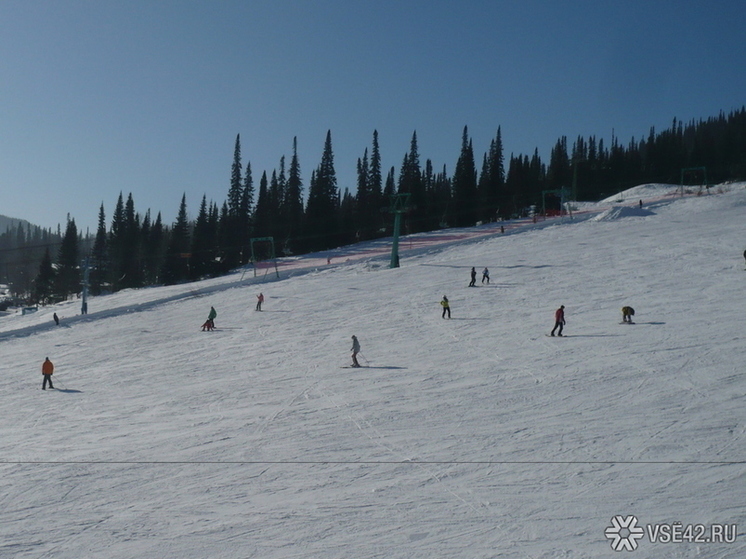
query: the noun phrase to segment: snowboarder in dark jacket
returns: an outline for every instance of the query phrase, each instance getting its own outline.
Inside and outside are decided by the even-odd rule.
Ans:
[[[631,325],[632,321],[632,316],[634,316],[635,312],[633,308],[629,306],[623,306],[622,309],[623,318],[623,322],[630,323]]]
[[[561,305],[560,308],[555,311],[555,323],[554,327],[551,332],[551,336],[555,336],[555,330],[559,329],[558,336],[563,336],[562,331],[565,324],[564,309],[564,305]]]
[[[471,287],[475,286],[476,282],[476,277],[477,273],[474,266],[473,268],[472,266],[471,273],[471,280],[469,286],[470,287]]]

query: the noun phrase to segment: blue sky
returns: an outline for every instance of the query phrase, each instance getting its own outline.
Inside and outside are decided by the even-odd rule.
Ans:
[[[70,213],[81,229],[95,231],[99,206],[103,201],[108,225],[119,192],[132,193],[137,211],[161,212],[165,223],[174,221],[182,193],[186,193],[189,213],[194,218],[203,194],[222,205],[227,195],[236,133],[241,135],[243,163],[250,161],[256,186],[263,171],[276,169],[283,154],[289,159],[296,135],[305,190],[320,159],[327,130],[331,130],[339,186],[354,191],[356,164],[378,129],[384,168],[399,166],[416,129],[421,159],[452,172],[459,154],[462,128],[468,125],[478,162],[501,126],[506,159],[513,153],[532,154],[535,148],[546,162],[557,138],[595,135],[608,143],[613,131],[623,143],[669,126],[675,117],[686,122],[741,108],[746,102],[746,8],[742,1],[503,1],[275,0],[271,2],[186,0],[73,1],[3,0],[0,4],[0,213],[54,229]]]

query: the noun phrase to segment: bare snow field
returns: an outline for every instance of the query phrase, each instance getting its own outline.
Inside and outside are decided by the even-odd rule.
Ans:
[[[77,316],[79,301],[0,318],[2,421],[0,428],[0,558],[67,559],[509,558],[538,559],[620,557],[741,559],[746,556],[746,335],[746,261],[746,183],[723,186],[709,195],[675,198],[670,187],[637,187],[620,204],[611,199],[575,218],[518,226],[503,234],[493,227],[459,241],[458,232],[440,246],[412,243],[397,269],[389,269],[384,242],[345,248],[326,266],[325,255],[282,261],[279,282],[250,272],[186,285],[127,291],[90,299],[88,316]],[[47,355],[55,363],[54,390],[41,391],[41,363]],[[558,306],[566,305],[565,338],[548,338]],[[352,334],[361,340],[363,369],[348,368]],[[216,332],[200,331],[211,305],[218,311]],[[451,300],[452,319],[442,319],[439,302],[444,294]],[[624,304],[635,308],[634,325],[620,324]],[[613,531],[636,550],[614,551]],[[476,288],[467,288],[471,266],[479,271]],[[264,312],[253,311],[258,292],[265,293]],[[490,269],[491,284],[480,284],[482,268]],[[63,320],[59,328],[50,321],[55,310]],[[614,521],[636,521],[620,529]]]

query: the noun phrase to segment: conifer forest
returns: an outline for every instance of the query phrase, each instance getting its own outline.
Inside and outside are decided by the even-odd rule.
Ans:
[[[460,153],[454,155],[454,168],[437,167],[419,152],[416,130],[399,168],[382,168],[378,133],[374,130],[370,145],[362,149],[357,162],[343,162],[357,166],[357,184],[340,187],[337,181],[331,131],[327,132],[320,161],[310,174],[310,182],[304,185],[296,140],[289,158],[282,154],[275,169],[255,173],[250,161],[242,161],[240,134],[236,137],[232,162],[226,157],[227,196],[223,201],[209,200],[206,195],[190,209],[185,196],[173,203],[179,207],[176,222],[164,224],[159,211],[137,210],[132,194],[120,194],[109,214],[102,202],[95,235],[82,235],[70,214],[64,227],[51,231],[21,221],[0,233],[0,283],[9,289],[6,298],[0,302],[0,310],[11,304],[48,304],[79,295],[85,274],[91,295],[158,284],[171,284],[218,276],[252,261],[251,238],[273,237],[276,256],[298,255],[391,235],[393,220],[389,210],[393,196],[407,193],[407,209],[402,222],[402,234],[413,233],[525,216],[533,208],[560,211],[558,191],[568,200],[599,200],[638,184],[653,183],[707,185],[746,179],[746,107],[730,113],[687,123],[674,119],[670,127],[624,143],[614,136],[608,145],[597,137],[558,138],[546,163],[538,153],[505,155],[500,127],[484,152],[476,154],[467,126],[463,130]],[[253,253],[257,261],[270,256],[266,250]],[[548,204],[542,193],[553,193]]]

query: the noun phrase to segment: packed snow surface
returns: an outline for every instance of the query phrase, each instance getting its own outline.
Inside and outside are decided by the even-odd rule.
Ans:
[[[637,558],[746,558],[746,357],[745,184],[734,184],[707,195],[676,198],[673,187],[647,188],[642,212],[639,192],[624,197],[628,208],[613,215],[616,198],[569,218],[537,223],[508,223],[504,234],[496,225],[403,238],[401,268],[389,269],[383,241],[280,262],[278,281],[273,267],[187,285],[127,291],[90,299],[88,316],[79,316],[80,301],[0,318],[2,417],[0,425],[0,558],[110,559],[133,558],[496,558],[536,559],[618,557],[605,533],[614,517],[634,515],[641,525],[738,525],[733,543],[653,543],[646,533],[631,556]],[[54,390],[41,391],[41,363],[47,355],[55,363]],[[566,312],[565,338],[547,337],[560,304]],[[352,334],[361,340],[363,369],[348,368]],[[216,332],[200,331],[211,305],[217,309]],[[624,305],[635,307],[634,325],[620,324]],[[453,319],[442,319],[439,300],[450,298]],[[467,288],[471,266],[479,271],[476,288]],[[253,311],[259,291],[265,294],[264,312]],[[482,268],[490,269],[491,283],[480,283]],[[63,319],[57,328],[50,318],[54,311]]]
[[[650,215],[654,215],[652,211],[641,207],[615,206],[597,215],[592,218],[593,221],[608,221],[628,217],[642,217]]]

